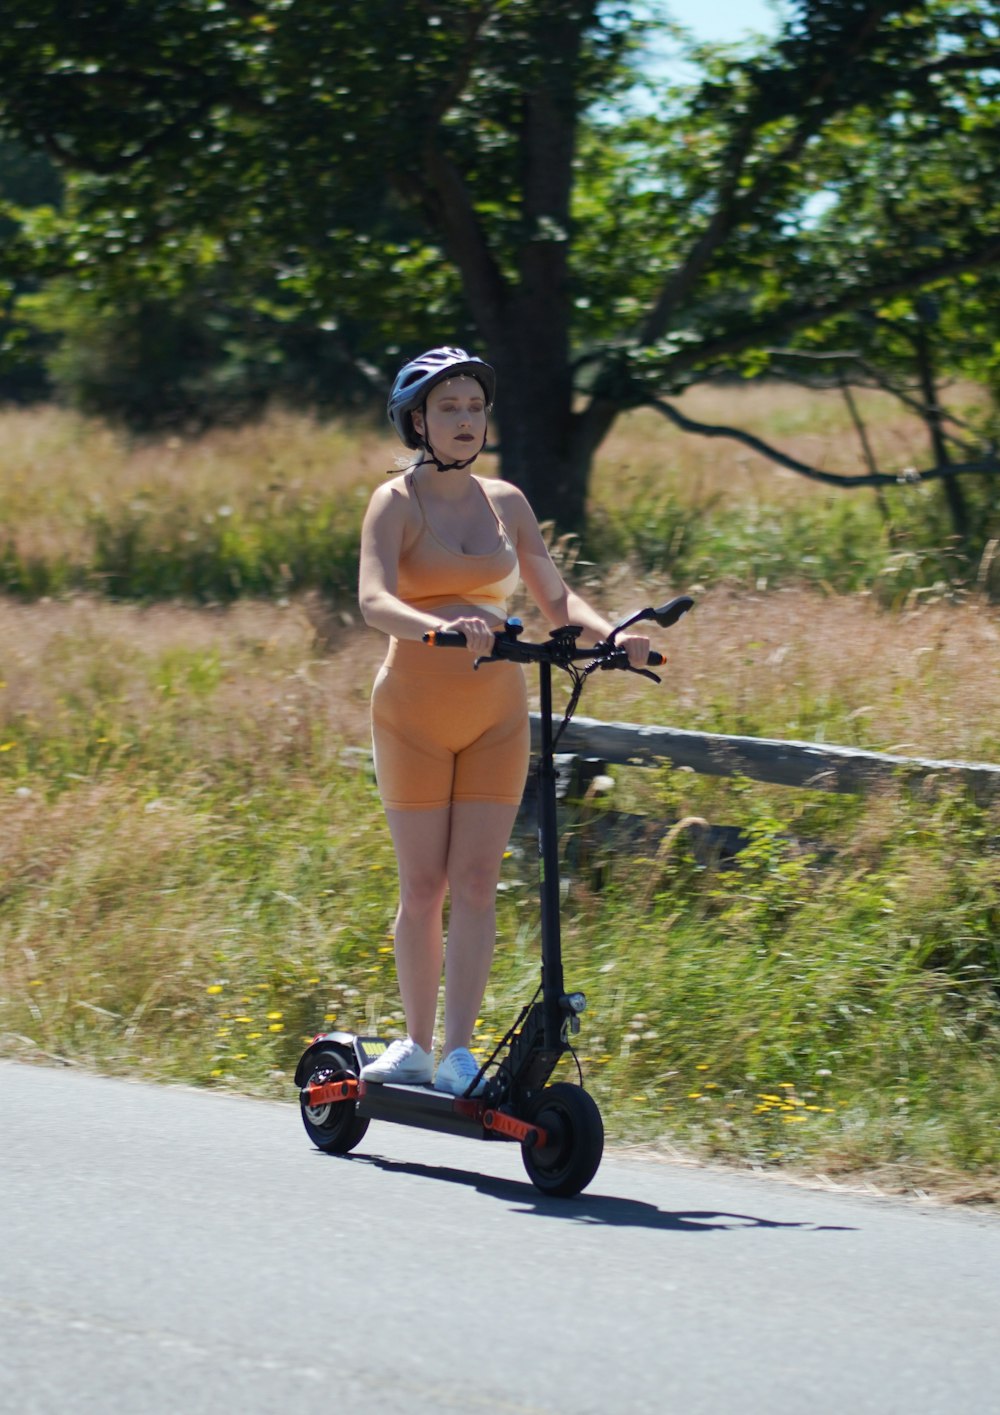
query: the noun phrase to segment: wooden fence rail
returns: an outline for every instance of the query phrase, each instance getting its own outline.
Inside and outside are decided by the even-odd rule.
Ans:
[[[597,758],[606,763],[652,766],[665,762],[703,774],[722,776],[742,776],[784,786],[858,794],[899,779],[917,782],[942,779],[966,785],[976,799],[988,799],[1000,793],[1000,764],[913,758],[830,745],[690,731],[666,727],[602,721],[580,717],[570,722],[558,744],[561,752]],[[531,714],[533,747],[539,742],[539,714]]]

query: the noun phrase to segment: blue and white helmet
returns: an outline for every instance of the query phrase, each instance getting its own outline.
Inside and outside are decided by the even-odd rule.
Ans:
[[[404,364],[395,378],[387,405],[388,418],[405,446],[416,451],[425,445],[413,425],[412,412],[422,408],[432,388],[443,380],[467,375],[476,379],[483,388],[488,410],[493,405],[496,383],[496,372],[489,364],[461,348],[448,346],[429,350]]]

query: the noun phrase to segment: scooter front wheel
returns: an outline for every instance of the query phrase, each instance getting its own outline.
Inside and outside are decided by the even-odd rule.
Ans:
[[[301,1113],[304,1127],[310,1139],[320,1149],[329,1154],[345,1154],[354,1149],[364,1136],[369,1124],[368,1119],[357,1117],[355,1100],[346,1100],[313,1107],[301,1104]],[[357,1076],[358,1068],[353,1052],[332,1042],[315,1053],[310,1059],[310,1069],[304,1085],[315,1084]]]
[[[556,1083],[541,1090],[530,1100],[523,1118],[545,1131],[546,1141],[531,1147],[522,1145],[522,1157],[526,1172],[534,1185],[544,1193],[557,1197],[569,1197],[582,1191],[595,1175],[603,1154],[604,1132],[600,1111],[591,1096],[579,1086],[567,1083]]]

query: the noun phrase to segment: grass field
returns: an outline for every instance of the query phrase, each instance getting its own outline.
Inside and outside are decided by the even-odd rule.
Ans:
[[[109,431],[51,411],[0,417],[5,563],[36,575],[0,599],[0,1047],[9,1055],[58,1058],[107,1070],[285,1096],[301,1041],[325,1024],[399,1029],[389,933],[395,904],[392,852],[365,757],[368,690],[383,644],[359,625],[348,589],[353,536],[369,490],[393,459],[382,431],[325,426],[286,416],[189,444],[129,446]],[[978,806],[944,786],[920,799],[899,791],[864,800],[697,778],[686,772],[621,770],[612,802],[651,822],[641,851],[617,849],[600,802],[567,827],[566,976],[591,996],[581,1057],[613,1135],[741,1162],[876,1176],[882,1184],[989,1198],[1000,1192],[1000,806]],[[844,743],[922,755],[1000,761],[1000,613],[982,587],[929,580],[888,595],[883,584],[895,554],[871,493],[852,493],[862,584],[839,590],[781,544],[781,525],[793,524],[833,566],[846,502],[754,464],[732,465],[700,444],[688,455],[667,428],[646,415],[615,433],[597,472],[594,544],[561,548],[575,576],[610,614],[695,586],[698,609],[663,642],[671,657],[663,687],[601,674],[582,708],[587,715]],[[532,853],[518,837],[503,868],[501,942],[478,1036],[488,1046],[535,983],[537,951]],[[774,389],[747,400],[746,417],[792,440],[827,437],[809,456],[845,457],[843,430],[828,405],[803,410],[801,392]],[[625,559],[615,538],[652,521],[654,498],[696,521],[700,547],[720,544],[719,561]],[[693,818],[741,826],[753,841],[732,869],[706,866],[675,822]],[[132,576],[147,575],[147,592],[117,598],[95,534],[120,547],[132,524]],[[205,580],[243,565],[226,596],[162,597],[199,563]],[[879,434],[906,459],[912,430],[885,423]],[[763,564],[761,525],[781,558]]]
[[[53,409],[0,414],[0,586],[22,599],[87,590],[117,598],[153,600],[179,597],[210,604],[314,589],[346,603],[356,584],[358,527],[371,490],[397,458],[381,425],[320,423],[302,415],[276,412],[260,423],[211,433],[190,441],[172,438],[134,443],[105,427]],[[602,585],[611,566],[701,586],[729,585],[757,591],[810,584],[824,593],[869,592],[879,604],[899,608],[948,591],[1000,599],[1000,526],[988,483],[966,483],[974,532],[970,546],[959,547],[950,533],[940,484],[902,484],[883,493],[825,488],[778,468],[734,442],[695,438],[676,432],[650,410],[621,419],[594,466],[589,533],[573,550]],[[693,390],[682,402],[687,412],[707,422],[730,422],[762,435],[811,464],[852,476],[865,471],[848,413],[838,395],[780,387]],[[860,403],[882,469],[900,474],[927,461],[924,429],[884,395],[865,394]],[[972,391],[956,400],[964,413],[975,400]],[[495,470],[496,458],[483,457],[483,471]]]

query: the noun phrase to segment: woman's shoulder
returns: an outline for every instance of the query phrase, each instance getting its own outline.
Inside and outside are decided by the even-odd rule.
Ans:
[[[371,513],[406,516],[413,501],[408,469],[378,485],[372,493],[369,503],[369,509]]]
[[[395,474],[390,476],[376,488],[376,493],[381,492],[388,496],[399,494],[407,497],[411,494],[410,489],[412,467],[405,467]]]
[[[519,551],[532,546],[539,533],[537,520],[525,494],[512,483],[499,478],[479,480],[494,509]]]
[[[532,516],[529,504],[523,492],[513,484],[500,478],[488,478],[480,476],[476,478],[491,503],[505,522],[518,520],[526,515]]]

